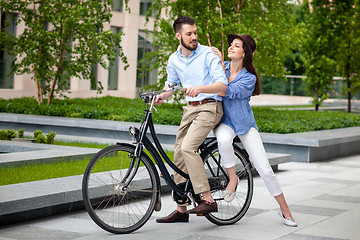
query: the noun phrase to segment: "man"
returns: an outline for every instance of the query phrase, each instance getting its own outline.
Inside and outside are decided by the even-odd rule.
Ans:
[[[187,16],[182,16],[177,19],[173,25],[176,37],[180,43],[177,51],[170,56],[167,68],[167,79],[166,86],[171,83],[180,84],[187,89],[185,93],[188,105],[183,107],[184,111],[183,116],[176,139],[174,158],[174,162],[180,169],[189,174],[195,193],[196,194],[202,194],[202,201],[196,208],[187,211],[187,205],[178,205],[176,210],[167,217],[157,219],[158,223],[189,222],[189,213],[194,214],[206,214],[210,212],[217,212],[217,204],[212,197],[207,177],[202,160],[198,154],[197,149],[207,136],[220,121],[223,113],[220,93],[225,92],[228,82],[221,65],[221,60],[212,52],[211,48],[200,45],[197,40],[197,31],[195,20]],[[160,94],[156,99],[155,104],[159,105],[162,104],[164,99],[167,99],[173,95],[173,91]],[[185,181],[183,177],[175,173],[175,182],[178,184]]]

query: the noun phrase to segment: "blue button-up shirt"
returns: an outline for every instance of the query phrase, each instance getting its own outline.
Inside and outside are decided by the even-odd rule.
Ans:
[[[192,54],[188,57],[183,56],[179,47],[177,51],[172,54],[169,59],[167,69],[167,79],[165,86],[171,83],[175,83],[177,85],[181,84],[184,88],[188,88],[198,86],[208,85],[219,81],[227,85],[228,83],[227,79],[225,75],[222,67],[220,58],[215,54],[213,52],[210,47],[204,46],[198,43],[196,50],[192,51]],[[201,93],[196,97],[192,97],[186,96],[186,101],[200,101],[206,98],[212,98],[221,101],[222,97],[217,94],[209,94]]]
[[[252,110],[249,102],[255,88],[256,79],[256,75],[249,73],[244,67],[236,76],[234,80],[229,83],[226,92],[226,94],[223,98],[223,106],[224,112],[222,118],[222,123],[226,124],[232,128],[236,134],[241,135],[247,133],[252,126],[258,130]],[[227,78],[230,76],[230,62],[226,61],[225,64],[225,71]]]

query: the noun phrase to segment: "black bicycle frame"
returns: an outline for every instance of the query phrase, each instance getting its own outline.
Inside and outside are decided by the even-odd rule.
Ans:
[[[183,197],[187,197],[188,190],[186,191],[188,185],[190,181],[189,179],[189,175],[184,172],[177,167],[168,157],[162,147],[156,135],[155,128],[152,119],[152,110],[146,110],[146,114],[143,123],[140,128],[141,128],[139,133],[140,135],[137,141],[139,147],[142,143],[145,148],[149,151],[158,166],[163,177],[173,190]],[[187,179],[186,186],[184,190],[179,187],[174,181],[166,168],[165,164],[164,164],[163,160],[177,173],[186,179]],[[154,145],[146,135],[148,129],[149,129],[154,143]],[[138,159],[142,159],[141,158],[142,151],[140,149]]]

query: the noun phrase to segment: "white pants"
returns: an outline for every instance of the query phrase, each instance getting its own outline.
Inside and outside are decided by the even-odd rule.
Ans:
[[[282,190],[278,181],[270,165],[259,133],[255,128],[251,128],[246,134],[242,135],[238,135],[240,139],[242,144],[249,155],[250,160],[265,183],[266,186],[272,196],[277,196],[281,194]],[[236,163],[236,157],[234,153],[233,144],[232,146],[233,140],[236,135],[232,128],[225,124],[221,124],[221,125],[214,129],[214,133],[217,139],[218,143],[219,152],[222,157],[224,167],[229,168],[233,167]]]

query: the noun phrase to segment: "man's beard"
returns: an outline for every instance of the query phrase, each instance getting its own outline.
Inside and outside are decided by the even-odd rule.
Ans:
[[[195,47],[193,47],[189,45],[185,44],[185,41],[184,43],[182,36],[181,39],[181,45],[185,48],[191,51],[193,51],[197,48],[197,44],[196,43]],[[194,41],[197,42],[197,40]]]

